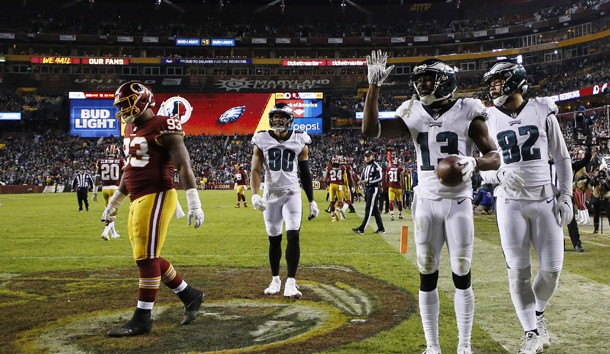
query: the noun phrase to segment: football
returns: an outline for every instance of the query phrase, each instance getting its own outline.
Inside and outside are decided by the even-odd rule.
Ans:
[[[439,161],[436,172],[437,177],[442,184],[451,187],[459,186],[462,182],[462,172],[463,166],[457,164],[461,157],[454,155],[445,158]]]

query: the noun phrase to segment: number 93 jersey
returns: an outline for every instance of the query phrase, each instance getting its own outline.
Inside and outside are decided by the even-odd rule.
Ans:
[[[145,195],[173,189],[174,167],[167,149],[159,144],[158,139],[161,135],[174,134],[185,136],[179,119],[165,116],[155,116],[143,122],[138,121],[126,125],[123,146],[125,152],[127,156],[124,171],[124,179],[131,200],[133,201]]]
[[[446,198],[450,199],[465,198],[472,198],[472,182],[468,180],[455,187],[449,187],[441,184],[436,175],[436,169],[440,160],[452,154],[467,156],[472,156],[473,150],[473,141],[469,136],[469,130],[472,120],[477,117],[485,117],[485,107],[479,99],[462,98],[455,101],[450,108],[439,114],[425,108],[420,101],[406,101],[396,110],[396,115],[402,118],[408,128],[416,149],[417,165],[419,180],[416,190],[419,196],[428,199],[435,199]],[[410,111],[407,107],[412,104]]]
[[[298,157],[304,148],[311,143],[311,139],[306,132],[295,130],[290,130],[285,138],[280,140],[270,131],[260,131],[255,134],[252,139],[252,144],[256,145],[261,151],[264,157],[265,179],[265,192],[268,196],[274,192],[279,192],[291,190],[300,191],[300,187],[298,175]]]

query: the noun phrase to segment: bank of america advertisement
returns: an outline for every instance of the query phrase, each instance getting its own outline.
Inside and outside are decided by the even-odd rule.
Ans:
[[[183,93],[179,94],[167,93],[155,94],[156,105],[153,109],[157,115],[180,117],[183,129],[187,135],[239,135],[252,134],[259,130],[269,129],[268,113],[276,102],[274,93]],[[108,98],[108,94],[113,97],[113,93],[71,92],[71,134],[83,137],[99,137],[103,136],[120,135],[120,123],[115,117],[116,109],[112,106],[113,100]],[[322,118],[313,119],[306,117],[295,119],[294,128],[306,131],[311,134],[318,134],[322,132]],[[298,116],[304,116],[301,102],[293,102]],[[321,117],[321,108],[314,108],[314,117]]]

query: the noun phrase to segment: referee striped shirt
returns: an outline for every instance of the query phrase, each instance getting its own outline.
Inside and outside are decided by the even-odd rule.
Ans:
[[[367,164],[361,175],[361,179],[366,181],[368,186],[373,186],[377,187],[382,179],[382,170],[379,164],[373,161]]]
[[[92,188],[94,183],[92,178],[90,174],[88,173],[77,173],[74,178],[73,181],[72,186],[74,189],[87,188],[87,189]]]

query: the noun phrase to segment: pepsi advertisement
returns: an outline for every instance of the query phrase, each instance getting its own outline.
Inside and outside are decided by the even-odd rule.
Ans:
[[[320,134],[323,132],[322,127],[322,118],[303,118],[299,119],[295,119],[293,123],[292,130],[300,130],[306,132],[311,135],[314,134]]]

